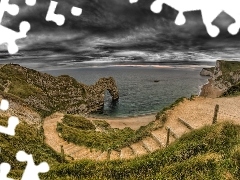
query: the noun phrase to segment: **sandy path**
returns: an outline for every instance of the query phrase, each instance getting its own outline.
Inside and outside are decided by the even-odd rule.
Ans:
[[[200,128],[205,125],[212,124],[215,106],[216,104],[220,105],[217,122],[227,121],[231,121],[237,124],[240,124],[240,97],[216,98],[215,99],[209,98],[197,97],[194,101],[186,100],[167,113],[167,121],[163,127],[152,131],[151,136],[147,137],[142,140],[127,147],[122,148],[120,151],[103,152],[96,150],[90,150],[89,148],[82,146],[78,146],[72,143],[68,143],[61,138],[59,136],[56,130],[57,124],[63,118],[63,114],[59,113],[56,113],[45,119],[43,125],[45,137],[46,137],[45,142],[55,150],[55,151],[60,152],[61,150],[60,146],[63,145],[65,155],[71,156],[74,159],[87,159],[100,160],[127,159],[132,158],[149,153],[167,146],[167,142],[171,143],[185,133],[192,131],[186,124],[195,129]],[[133,129],[137,129],[141,126],[147,124],[155,119],[155,115],[151,115],[147,116],[115,119],[111,119],[105,120],[110,124],[112,128],[119,128],[130,127]],[[167,136],[168,131],[170,135],[168,140]],[[183,121],[179,121],[180,117]]]
[[[214,99],[198,97],[193,101],[186,100],[184,103],[182,103],[178,106],[169,114],[169,118],[167,124],[175,121],[175,119],[180,118],[182,119],[189,124],[194,128],[199,128],[205,125],[210,124],[211,124],[213,119],[215,106],[217,104],[219,105],[218,122],[229,121],[231,121],[239,125],[240,121],[240,97],[217,98]]]

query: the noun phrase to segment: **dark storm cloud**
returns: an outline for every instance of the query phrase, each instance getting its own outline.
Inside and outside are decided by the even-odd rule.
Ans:
[[[16,3],[21,7],[20,12],[15,18],[5,13],[3,24],[12,29],[17,30],[21,21],[25,20],[31,23],[31,28],[27,39],[21,41],[23,49],[50,49],[55,52],[69,52],[69,53],[88,50],[115,49],[150,49],[154,51],[162,50],[170,48],[181,48],[209,46],[215,47],[215,43],[223,42],[221,38],[230,39],[235,46],[235,39],[240,39],[236,36],[232,40],[226,29],[234,20],[223,12],[213,23],[220,27],[222,33],[218,38],[212,39],[207,33],[201,18],[201,11],[185,13],[187,21],[185,25],[181,26],[174,25],[174,21],[177,15],[177,11],[168,6],[164,5],[161,14],[154,14],[150,9],[150,5],[155,0],[139,0],[139,2],[131,5],[128,0],[57,0],[58,4],[56,12],[65,16],[66,20],[64,25],[59,27],[53,22],[47,22],[45,19],[50,2],[50,0],[37,0],[37,4],[33,7],[27,7],[24,0],[10,0],[11,3]],[[70,12],[73,6],[79,7],[83,9],[83,14],[79,17],[73,17]]]
[[[100,33],[106,31],[120,31],[139,26],[146,23],[153,25],[159,21],[158,15],[153,14],[150,10],[150,5],[152,0],[139,1],[139,3],[131,5],[128,0],[76,0],[72,1],[62,0],[58,0],[58,5],[55,13],[63,14],[66,18],[66,23],[60,28],[65,30],[69,29],[74,30],[88,30],[92,31],[96,33],[98,32]],[[24,0],[12,0],[11,2],[18,4],[22,7],[20,12],[17,17],[6,16],[10,20],[8,26],[12,28],[16,28],[19,23],[23,20],[29,21],[32,25],[32,31],[40,31],[46,29],[56,28],[56,24],[52,22],[46,22],[45,19],[50,1],[48,0],[38,0],[36,5],[33,7],[27,7],[24,2]],[[83,9],[83,14],[79,17],[75,17],[71,15],[70,11],[73,5]]]

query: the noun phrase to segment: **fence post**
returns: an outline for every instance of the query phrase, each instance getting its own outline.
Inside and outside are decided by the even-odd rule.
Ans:
[[[170,128],[167,128],[167,135],[166,148],[169,144],[170,132]]]
[[[64,157],[64,152],[63,145],[61,145],[61,153],[62,161],[63,163],[65,158]]]
[[[218,103],[215,107],[214,115],[213,119],[212,124],[216,124],[217,122],[217,116],[219,111],[219,107]]]

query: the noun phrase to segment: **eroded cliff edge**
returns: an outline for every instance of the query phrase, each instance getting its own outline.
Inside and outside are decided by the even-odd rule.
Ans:
[[[240,87],[240,62],[236,61],[230,61],[218,60],[217,62],[216,60],[216,65],[210,78],[208,84],[204,85],[201,90],[200,96],[215,98],[218,97],[225,95],[229,93],[235,93],[234,90],[238,91],[238,87]]]
[[[89,86],[82,83],[78,82],[73,78],[67,75],[64,75],[56,77],[30,69],[21,66],[16,64],[8,64],[0,66],[0,94],[2,98],[5,98],[22,106],[26,106],[33,109],[33,111],[37,111],[42,117],[52,114],[54,112],[59,111],[64,113],[75,114],[89,113],[99,111],[103,109],[104,103],[104,96],[106,89],[111,94],[113,102],[114,101],[118,100],[119,96],[118,89],[115,81],[112,77],[106,78],[102,78],[94,85]]]

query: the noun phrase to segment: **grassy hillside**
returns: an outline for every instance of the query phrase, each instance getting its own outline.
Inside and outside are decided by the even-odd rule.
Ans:
[[[86,96],[85,87],[83,84],[79,83],[73,78],[69,76],[63,75],[65,76],[54,77],[50,75],[46,74],[30,69],[22,67],[18,65],[11,64],[7,64],[2,66],[0,70],[0,88],[6,95],[9,94],[23,101],[38,112],[44,117],[56,111],[67,110],[71,107],[72,108],[75,106],[79,106],[86,103],[84,99]]]
[[[220,68],[223,73],[223,74],[227,74],[231,72],[240,71],[240,62],[238,61],[226,61],[222,60],[218,62],[220,62]]]
[[[157,128],[162,127],[162,123],[159,120],[151,123],[146,126],[142,126],[136,131],[129,128],[119,129],[115,129],[111,128],[109,124],[105,121],[93,121],[96,126],[103,130],[101,131],[95,131],[95,126],[88,120],[80,116],[65,115],[61,123],[57,123],[57,130],[61,135],[63,139],[69,142],[82,146],[82,145],[90,148],[94,148],[105,151],[112,149],[116,150],[120,150],[120,148],[125,147],[144,138],[144,137],[149,136],[151,131]]]
[[[240,179],[240,126],[227,123],[223,123],[210,126],[206,126],[198,130],[195,130],[185,135],[163,150],[159,150],[154,153],[131,160],[122,160],[99,162],[84,160],[72,162],[61,162],[61,157],[50,148],[43,143],[42,132],[25,123],[20,123],[17,127],[15,136],[11,137],[6,135],[0,134],[1,146],[0,161],[10,163],[12,167],[10,177],[17,179],[21,177],[26,164],[16,161],[15,156],[19,150],[24,150],[28,153],[32,153],[36,164],[46,160],[50,166],[50,171],[45,174],[41,174],[41,179],[48,180],[55,180],[110,179],[120,180],[123,179],[150,179],[171,179],[205,179],[215,180],[234,179]],[[7,117],[0,117],[0,125],[7,125]],[[116,141],[117,137],[108,139],[110,143]]]
[[[61,164],[55,164],[48,173],[43,175],[44,179],[49,180],[55,179],[58,180],[95,179],[113,179],[117,180],[126,179],[137,179],[141,180],[146,179],[167,179],[171,180],[178,179],[210,179],[214,180],[235,179],[239,179],[240,171],[240,137],[239,139],[240,131],[240,126],[227,123],[217,124],[213,126],[207,126],[185,135],[165,149],[136,159],[124,161],[119,160],[115,161],[98,162],[90,161],[83,161]]]
[[[16,157],[16,153],[20,150],[23,150],[29,154],[33,154],[34,159],[36,163],[37,164],[38,164],[43,161],[47,161],[49,164],[51,166],[61,161],[61,157],[54,151],[49,147],[43,143],[43,132],[42,132],[34,127],[22,122],[17,126],[15,136],[9,136],[4,134],[0,134],[0,146],[1,150],[0,157],[0,162],[6,162],[10,164],[12,168],[12,170],[10,174],[14,174],[19,177],[22,173],[25,168],[26,164],[24,163],[18,162],[15,157]],[[7,117],[0,116],[0,125],[5,126],[7,125],[8,119]]]
[[[119,96],[115,81],[113,78],[101,78],[95,85],[89,86],[83,84],[79,82],[73,78],[67,75],[63,75],[56,77],[30,69],[21,66],[16,64],[7,64],[0,66],[0,94],[3,94],[5,96],[11,96],[13,100],[19,101],[19,99],[30,107],[35,109],[43,118],[57,111],[64,112],[70,114],[77,114],[93,112],[100,110],[103,106],[104,102],[103,94],[107,89],[113,97],[113,100],[117,100]]]

